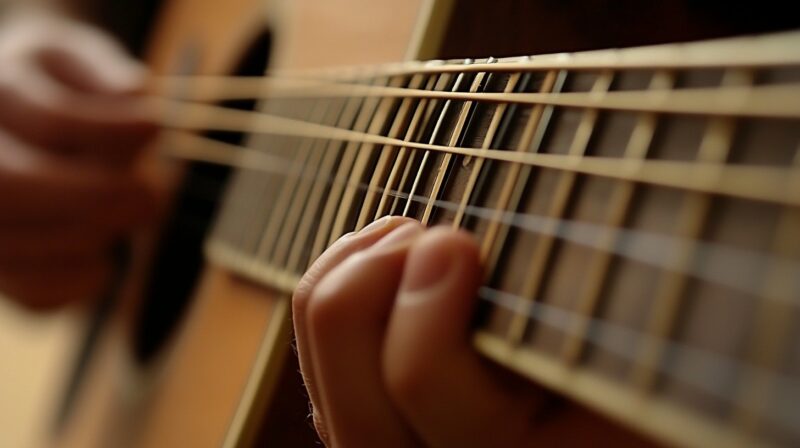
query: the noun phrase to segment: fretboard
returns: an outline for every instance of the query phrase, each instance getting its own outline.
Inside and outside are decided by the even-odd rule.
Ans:
[[[215,113],[223,130],[252,131],[206,251],[211,260],[270,287],[290,292],[307,266],[339,237],[385,215],[405,215],[429,225],[447,225],[471,230],[480,245],[488,276],[480,292],[475,338],[477,348],[497,362],[664,441],[697,446],[728,446],[735,443],[800,444],[800,55],[800,33],[671,46],[501,60],[443,61],[302,75],[300,82],[274,77],[257,115],[202,107],[175,120],[175,127],[198,127],[196,116]],[[187,136],[186,145],[214,152],[220,144]]]

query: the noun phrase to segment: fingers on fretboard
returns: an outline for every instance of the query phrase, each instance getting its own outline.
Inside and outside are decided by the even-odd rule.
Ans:
[[[339,84],[375,87],[369,94],[282,97],[264,102],[260,112],[304,122],[297,132],[252,136],[247,148],[272,155],[282,162],[267,171],[263,166],[241,169],[234,178],[208,250],[211,258],[269,285],[290,290],[303,271],[332,241],[384,215],[406,215],[425,222],[463,228],[475,234],[487,267],[487,282],[480,294],[476,342],[489,356],[562,392],[614,414],[671,441],[697,443],[670,427],[677,420],[695,428],[701,420],[704,440],[713,443],[751,434],[790,444],[800,441],[797,383],[800,373],[799,334],[800,198],[800,116],[746,112],[699,94],[700,104],[660,102],[674,92],[724,91],[747,96],[751,90],[788,85],[789,101],[800,100],[800,66],[701,68],[537,68],[526,59],[513,59],[525,69],[491,71],[493,60],[434,62],[422,70],[334,81]],[[508,100],[481,101],[479,96],[427,97],[426,92],[506,94]],[[648,94],[632,107],[602,102],[636,93]],[[480,65],[486,68],[436,71],[437,67]],[[536,101],[517,101],[517,94],[541,94]],[[414,95],[389,95],[399,87]]]

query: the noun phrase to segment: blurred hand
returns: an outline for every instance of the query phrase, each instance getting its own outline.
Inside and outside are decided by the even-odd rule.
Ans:
[[[152,192],[135,170],[135,162],[142,147],[155,135],[156,127],[150,120],[139,94],[145,81],[145,71],[107,36],[89,27],[40,13],[17,14],[0,25],[0,291],[32,308],[46,308],[98,294],[109,275],[109,247],[151,218],[155,209]]]

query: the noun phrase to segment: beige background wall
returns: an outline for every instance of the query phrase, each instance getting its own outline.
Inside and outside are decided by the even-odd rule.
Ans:
[[[77,316],[66,312],[43,316],[36,316],[21,310],[0,295],[0,447],[14,447],[25,448],[35,446],[46,430],[53,410],[53,401],[59,394],[67,372],[74,345],[80,334]]]

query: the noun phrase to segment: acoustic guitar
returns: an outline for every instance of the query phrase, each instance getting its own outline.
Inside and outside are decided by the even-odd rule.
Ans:
[[[157,152],[188,163],[170,166],[165,185],[175,207],[160,235],[136,248],[130,276],[96,322],[54,440],[60,446],[311,446],[315,441],[291,343],[290,296],[302,272],[332,241],[385,215],[407,215],[427,224],[469,229],[479,243],[488,276],[479,292],[473,336],[475,348],[513,377],[550,395],[537,424],[561,430],[563,444],[723,446],[791,446],[800,442],[800,208],[800,35],[786,6],[727,12],[691,2],[658,5],[594,2],[305,0],[265,7],[254,0],[172,1],[166,4],[153,38],[154,89],[163,99],[164,135]],[[271,69],[262,75],[270,42],[274,40]]]

